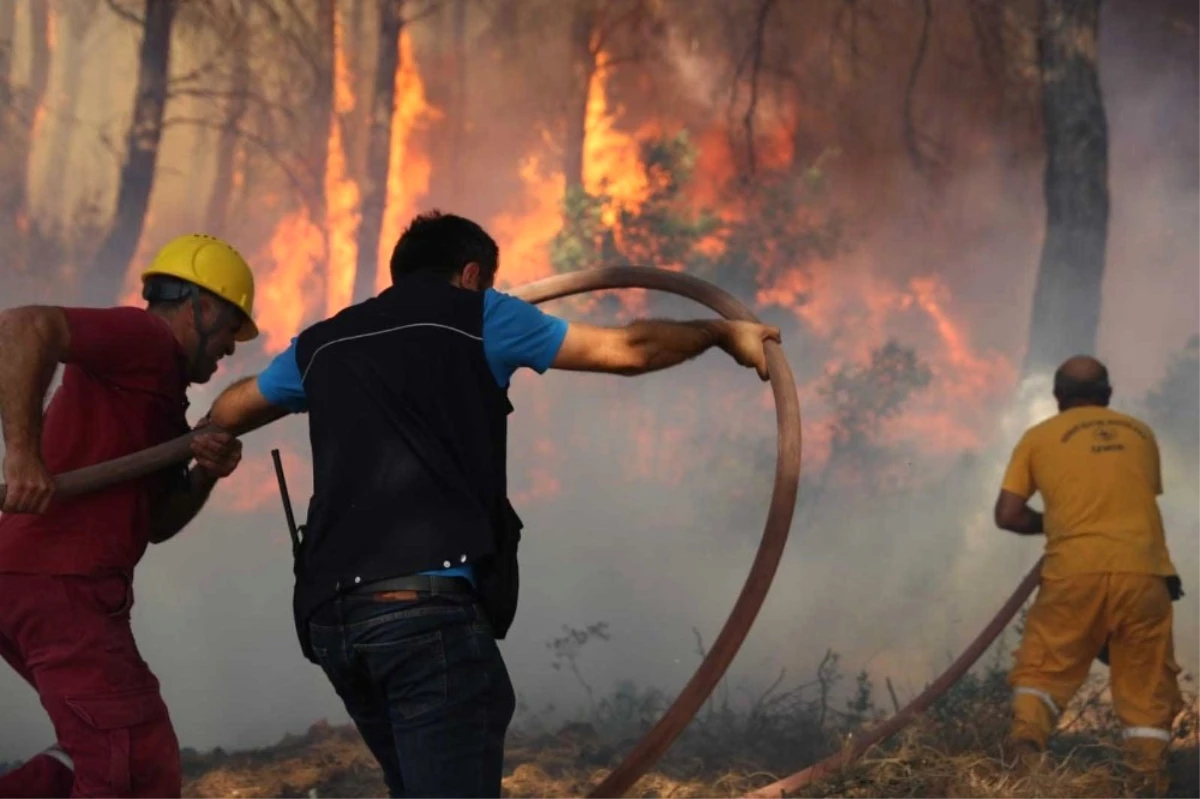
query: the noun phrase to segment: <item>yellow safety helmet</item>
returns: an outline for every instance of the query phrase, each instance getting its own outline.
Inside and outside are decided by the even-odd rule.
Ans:
[[[248,341],[256,338],[259,332],[253,320],[254,278],[249,265],[239,252],[226,242],[207,234],[188,234],[176,238],[161,248],[149,266],[141,275],[143,283],[150,277],[157,275],[173,277],[194,284],[229,302],[241,311],[244,317],[244,324],[235,337],[237,341]]]

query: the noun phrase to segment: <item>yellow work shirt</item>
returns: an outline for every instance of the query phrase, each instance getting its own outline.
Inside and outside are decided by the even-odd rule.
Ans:
[[[1103,407],[1089,406],[1069,409],[1029,429],[1016,445],[1001,488],[1027,500],[1037,491],[1043,498],[1046,545],[1042,576],[1051,579],[1084,573],[1127,572],[1172,575],[1176,573],[1166,548],[1162,520],[1156,497],[1162,493],[1159,450],[1152,430],[1138,419]]]

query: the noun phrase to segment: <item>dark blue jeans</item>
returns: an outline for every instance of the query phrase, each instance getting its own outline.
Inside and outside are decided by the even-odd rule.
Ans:
[[[412,601],[379,601],[351,594],[322,606],[309,622],[313,652],[381,767],[391,796],[460,797],[500,797],[505,735],[515,709],[515,697],[510,679],[484,611],[468,597],[434,596]]]

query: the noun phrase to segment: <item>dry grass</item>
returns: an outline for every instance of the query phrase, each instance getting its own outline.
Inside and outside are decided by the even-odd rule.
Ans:
[[[997,746],[983,751],[950,754],[927,743],[928,730],[920,727],[905,732],[889,752],[869,755],[836,775],[803,789],[797,796],[812,797],[1108,797],[1138,795],[1139,787],[1127,778],[1120,765],[1120,750],[1114,745],[1095,740],[1057,747],[1034,769],[1022,776],[1002,767]],[[1172,787],[1167,796],[1192,797],[1200,795],[1197,779],[1197,743],[1193,734],[1191,740],[1176,740],[1171,757]]]
[[[1113,743],[1118,726],[1101,684],[1079,692],[1046,759],[1027,774],[1014,774],[1000,764],[1000,744],[1008,727],[1008,695],[1000,671],[966,678],[916,724],[858,762],[799,792],[801,799],[978,799],[1115,799],[1140,795],[1122,772],[1120,753]],[[786,721],[760,715],[757,720],[772,720],[765,735],[748,739],[746,720],[717,714],[709,722],[699,718],[668,752],[657,773],[644,776],[627,795],[636,799],[711,799],[734,797],[779,779],[782,771],[815,762],[849,737],[846,727],[829,726],[825,744],[795,737],[794,731],[811,731],[806,704],[786,704]],[[386,792],[377,765],[352,727],[331,727],[320,722],[301,737],[290,737],[267,749],[230,755],[221,751],[185,757],[186,783],[183,799],[386,799]],[[505,794],[513,798],[584,797],[630,749],[641,730],[572,723],[550,734],[517,728],[510,732],[504,782]],[[1200,796],[1200,743],[1196,734],[1200,717],[1190,712],[1178,722],[1172,766],[1172,798]],[[779,751],[792,752],[781,760]]]
[[[1008,773],[991,751],[950,755],[928,744],[939,733],[926,723],[905,733],[889,751],[876,753],[798,794],[799,799],[898,799],[902,798],[991,799],[1006,798],[1117,799],[1139,795],[1121,773],[1117,752],[1101,744],[1080,745],[1065,753],[1047,758],[1043,765],[1024,777]],[[189,765],[193,775],[185,787],[184,799],[386,799],[386,792],[373,759],[352,728],[317,725],[303,738],[289,740],[268,750],[204,758]],[[559,744],[538,749],[519,743],[509,752],[509,775],[504,778],[505,796],[514,799],[541,797],[583,797],[608,774],[608,770],[581,765],[588,757],[568,735]],[[637,799],[710,799],[734,797],[768,783],[780,774],[722,774],[716,770],[703,780],[681,780],[662,774],[647,774],[628,795]],[[1200,751],[1186,745],[1175,753],[1173,797],[1195,797],[1200,791],[1187,785],[1200,785]]]

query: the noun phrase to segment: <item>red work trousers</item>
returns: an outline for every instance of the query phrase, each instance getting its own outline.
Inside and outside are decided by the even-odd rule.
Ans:
[[[75,763],[72,796],[139,797],[178,797],[182,791],[179,745],[155,676],[140,656],[130,626],[132,587],[123,576],[86,577],[0,573],[0,655],[35,689],[54,726],[58,744]],[[0,796],[50,796],[50,786],[23,784],[37,779],[46,769],[22,768],[0,777]]]

